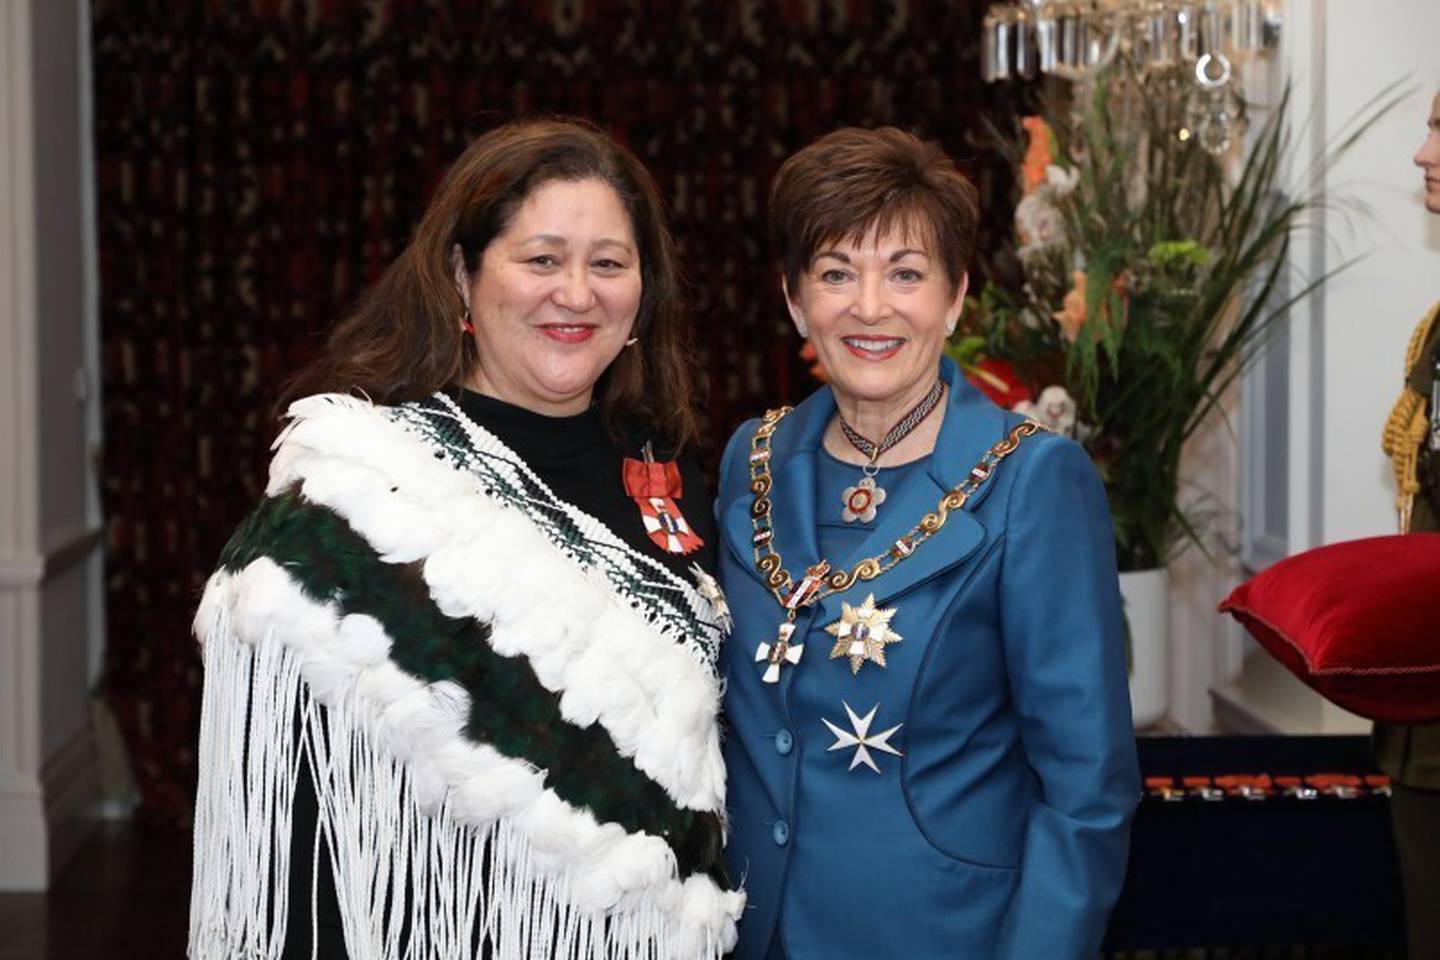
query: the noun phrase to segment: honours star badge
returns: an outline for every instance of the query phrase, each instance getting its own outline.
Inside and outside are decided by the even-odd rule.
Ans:
[[[717,623],[723,633],[728,634],[733,628],[733,621],[726,597],[717,580],[697,563],[692,563],[690,571],[697,583],[698,592],[710,604]]]
[[[837,639],[830,655],[831,660],[848,656],[853,674],[857,674],[865,661],[873,661],[883,668],[886,664],[884,649],[887,644],[898,642],[904,638],[888,625],[898,610],[894,608],[880,610],[876,608],[873,593],[860,605],[853,607],[842,601],[842,617],[824,629]]]
[[[888,743],[889,738],[904,725],[899,724],[873,736],[869,734],[869,728],[878,709],[878,703],[863,717],[858,717],[848,704],[841,701],[851,723],[853,732],[843,730],[822,716],[822,720],[836,737],[836,742],[829,747],[827,752],[854,747],[855,752],[848,769],[853,770],[862,763],[877,773],[881,772],[869,751],[875,750],[903,757],[903,753]]]

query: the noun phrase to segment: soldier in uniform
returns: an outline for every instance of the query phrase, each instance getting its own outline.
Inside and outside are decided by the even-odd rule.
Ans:
[[[1392,818],[1405,891],[1408,939],[1411,958],[1440,959],[1440,723],[1421,725],[1375,725],[1376,760],[1393,781]],[[1410,341],[1405,360],[1406,384],[1384,430],[1384,448],[1394,467],[1397,485],[1397,504],[1401,532],[1440,532],[1440,304],[1436,304],[1419,324]],[[1428,136],[1413,162],[1423,170],[1425,205],[1430,213],[1440,215],[1440,95],[1438,91],[1431,105]]]

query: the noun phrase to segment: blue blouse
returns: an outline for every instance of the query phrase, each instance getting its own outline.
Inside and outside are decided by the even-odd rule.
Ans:
[[[852,555],[885,515],[887,504],[878,505],[876,519],[867,523],[858,519],[847,524],[842,517],[845,489],[853,486],[863,477],[862,466],[840,460],[822,446],[816,459],[816,512],[820,555],[836,566],[846,566],[855,559]],[[887,491],[887,497],[894,498],[896,493],[917,477],[923,478],[928,468],[931,457],[927,455],[919,459],[891,467],[881,467],[875,479],[878,486]],[[889,506],[893,509],[898,505],[898,500],[891,499]]]

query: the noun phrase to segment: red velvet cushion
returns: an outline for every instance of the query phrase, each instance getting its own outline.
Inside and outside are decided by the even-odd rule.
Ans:
[[[1338,705],[1367,718],[1396,724],[1440,720],[1440,532],[1362,539],[1321,547],[1281,561],[1235,589],[1218,609],[1232,613],[1261,645],[1301,680]]]

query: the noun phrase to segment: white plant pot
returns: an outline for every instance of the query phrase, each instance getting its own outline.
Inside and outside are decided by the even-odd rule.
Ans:
[[[1167,571],[1163,568],[1119,574],[1120,589],[1128,625],[1131,648],[1130,690],[1133,722],[1136,729],[1154,725],[1164,717],[1168,709],[1169,647],[1169,612]]]

